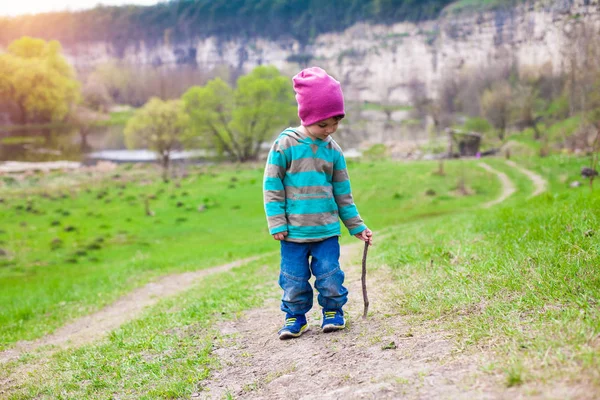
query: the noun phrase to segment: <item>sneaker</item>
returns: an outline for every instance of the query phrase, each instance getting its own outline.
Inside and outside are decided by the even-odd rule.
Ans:
[[[286,314],[285,323],[283,327],[279,332],[279,338],[282,340],[296,338],[302,335],[308,328],[307,321],[305,315],[296,315]]]
[[[336,310],[323,310],[323,319],[322,328],[324,333],[327,333],[343,329],[345,328],[345,320],[343,316],[344,315],[343,310],[340,309]]]

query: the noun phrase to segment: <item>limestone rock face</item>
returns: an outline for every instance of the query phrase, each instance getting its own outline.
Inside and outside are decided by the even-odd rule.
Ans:
[[[117,46],[107,43],[81,43],[64,50],[75,67],[81,68],[118,58],[132,64],[161,65],[176,68],[181,65],[190,64],[209,69],[224,64],[248,71],[260,64],[272,64],[291,76],[303,66],[286,60],[313,55],[309,64],[322,66],[343,83],[346,97],[351,100],[404,103],[410,103],[409,85],[417,79],[430,96],[435,96],[441,81],[474,68],[492,68],[503,65],[516,65],[520,68],[545,68],[557,72],[567,70],[573,51],[573,36],[581,24],[586,24],[597,36],[600,23],[600,0],[539,0],[507,10],[456,16],[449,11],[438,20],[419,23],[400,23],[388,26],[380,25],[357,24],[343,32],[319,35],[311,46],[304,47],[290,39],[271,41],[258,38],[223,41],[216,38],[189,40],[185,43],[151,45],[132,43]]]

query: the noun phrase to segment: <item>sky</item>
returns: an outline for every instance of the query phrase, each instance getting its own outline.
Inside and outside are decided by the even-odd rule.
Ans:
[[[93,8],[98,4],[111,5],[123,5],[127,4],[148,5],[159,3],[159,0],[0,0],[0,16],[14,16],[24,14],[34,14],[43,12],[86,9]]]

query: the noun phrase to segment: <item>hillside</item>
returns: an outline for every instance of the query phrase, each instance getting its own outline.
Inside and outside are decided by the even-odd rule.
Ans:
[[[249,0],[172,0],[152,6],[129,6],[115,7],[99,6],[94,9],[78,12],[60,12],[4,19],[0,25],[0,43],[5,45],[16,38],[26,35],[58,40],[69,46],[83,42],[107,41],[117,47],[126,43],[141,42],[150,45],[168,40],[174,43],[188,43],[199,38],[215,36],[221,40],[263,38],[274,40],[289,38],[308,45],[320,34],[331,32],[340,32],[358,22],[394,23],[404,21],[417,21],[436,18],[444,7],[453,2],[449,0],[365,0],[333,0],[325,2],[297,0],[286,1],[276,0],[261,1]]]
[[[29,35],[61,40],[67,56],[80,72],[116,59],[128,64],[168,68],[182,68],[186,66],[206,70],[226,66],[245,73],[258,65],[271,64],[290,74],[309,64],[322,66],[343,81],[348,98],[359,101],[410,103],[415,86],[434,97],[446,79],[479,70],[490,70],[515,65],[519,68],[545,68],[556,74],[563,72],[573,56],[573,44],[580,25],[592,23],[600,18],[599,2],[586,0],[552,1],[457,1],[375,1],[339,0],[335,2],[314,2],[307,8],[300,8],[301,2],[260,2],[266,9],[248,6],[256,2],[241,1],[233,2],[181,1],[165,3],[152,7],[102,7],[78,13],[57,13],[2,20],[0,27],[0,45],[22,35]]]

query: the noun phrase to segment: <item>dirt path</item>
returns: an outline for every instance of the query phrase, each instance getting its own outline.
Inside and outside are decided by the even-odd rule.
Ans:
[[[482,208],[489,208],[500,203],[504,201],[509,197],[515,192],[516,192],[516,188],[513,183],[508,176],[504,173],[496,170],[487,164],[482,162],[483,163],[479,163],[479,166],[496,175],[497,175],[501,182],[502,187],[501,194],[498,198],[492,201],[482,204]]]
[[[485,397],[487,390],[484,386],[467,391],[459,384],[464,378],[478,375],[477,367],[480,363],[481,355],[455,357],[456,350],[448,334],[441,332],[415,332],[393,308],[393,282],[384,268],[369,268],[367,284],[371,306],[368,320],[361,319],[363,304],[360,279],[360,267],[355,265],[345,269],[350,297],[345,309],[349,328],[340,332],[325,334],[320,330],[320,311],[315,298],[315,306],[309,315],[310,330],[299,339],[284,341],[278,340],[277,333],[283,320],[278,299],[271,299],[260,309],[252,310],[239,319],[222,324],[220,328],[224,338],[214,353],[219,356],[221,367],[204,383],[203,390],[192,397],[207,399],[239,398],[258,399],[294,399],[311,398],[328,399],[351,398],[453,398]],[[346,265],[360,262],[360,248],[347,246],[342,249],[342,263]]]
[[[546,191],[547,189],[547,182],[544,178],[530,170],[524,168],[520,166],[513,161],[509,160],[505,160],[506,164],[512,167],[517,169],[524,174],[533,182],[534,186],[534,192],[528,197],[530,198],[534,197]]]
[[[137,317],[147,307],[153,305],[163,298],[177,294],[190,288],[200,279],[210,274],[224,272],[258,258],[252,257],[209,269],[167,276],[133,291],[109,306],[97,312],[81,318],[58,329],[52,334],[34,341],[20,342],[13,348],[0,352],[0,364],[19,357],[20,354],[33,351],[41,346],[54,345],[59,347],[74,346],[79,346],[96,340],[115,329],[124,323]]]
[[[224,338],[215,347],[214,354],[219,357],[220,367],[208,379],[202,382],[202,390],[191,397],[202,399],[399,399],[539,399],[592,398],[589,391],[580,391],[554,382],[547,386],[531,384],[507,389],[504,376],[484,372],[493,360],[493,354],[473,348],[468,351],[457,348],[455,339],[451,333],[440,331],[431,323],[412,327],[394,306],[394,300],[398,295],[392,276],[386,267],[370,267],[367,282],[371,310],[367,320],[361,319],[363,306],[360,278],[360,248],[347,246],[341,252],[350,295],[345,309],[348,321],[346,330],[328,334],[322,333],[320,327],[320,312],[315,298],[315,307],[308,316],[310,330],[298,339],[283,341],[278,339],[277,332],[283,321],[278,298],[265,301],[264,307],[247,312],[239,319],[222,324],[219,328]]]

